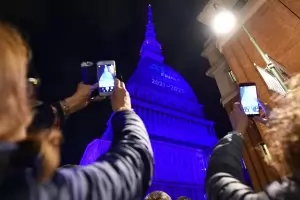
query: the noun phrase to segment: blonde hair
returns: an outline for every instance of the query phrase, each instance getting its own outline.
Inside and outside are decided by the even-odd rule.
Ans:
[[[146,196],[145,200],[172,200],[170,196],[166,193],[162,191],[154,191],[152,192]]]
[[[11,138],[23,139],[25,136],[25,129],[30,122],[31,118],[27,95],[27,83],[26,79],[27,67],[28,47],[16,29],[7,24],[0,22],[0,140],[15,140]]]
[[[271,113],[269,123],[270,128],[266,134],[265,137],[270,152],[272,157],[272,164],[280,174],[287,174],[291,171],[292,173],[300,170],[300,104],[300,75],[297,75],[290,80],[288,84],[289,92],[284,96],[278,96],[273,99],[275,106]],[[286,169],[286,166],[282,163],[287,163],[289,169]]]

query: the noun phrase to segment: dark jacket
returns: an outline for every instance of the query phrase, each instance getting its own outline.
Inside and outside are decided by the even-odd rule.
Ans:
[[[267,186],[265,190],[259,193],[255,193],[251,188],[243,183],[243,175],[241,163],[242,158],[243,146],[244,145],[243,140],[238,133],[232,132],[227,135],[219,141],[212,154],[208,164],[206,179],[206,195],[208,200],[273,200],[295,200],[300,199],[300,186],[298,181],[288,178],[279,182],[274,182],[268,186]]]
[[[125,111],[123,112],[117,112],[111,120],[114,136],[110,150],[93,164],[87,166],[70,169],[58,169],[53,179],[47,183],[41,184],[37,184],[35,180],[35,174],[32,169],[20,170],[16,170],[5,167],[8,153],[2,153],[6,151],[10,152],[14,145],[0,144],[0,178],[0,200],[8,200],[20,199],[24,200],[28,199],[55,200],[83,200],[87,199],[104,200],[140,200],[144,195],[151,183],[153,172],[153,154],[152,149],[148,135],[142,120],[132,111]]]

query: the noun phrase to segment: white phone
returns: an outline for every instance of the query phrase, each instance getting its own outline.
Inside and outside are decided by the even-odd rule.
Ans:
[[[246,83],[241,83],[239,84],[240,92],[241,103],[243,108],[246,115],[251,116],[255,116],[259,115],[259,104],[257,92],[257,88],[255,84],[256,83],[248,82]]]
[[[113,94],[115,82],[116,72],[116,68],[115,61],[113,60],[110,60],[106,61],[101,61],[97,62],[97,74],[99,86],[99,95],[102,96],[109,96]]]

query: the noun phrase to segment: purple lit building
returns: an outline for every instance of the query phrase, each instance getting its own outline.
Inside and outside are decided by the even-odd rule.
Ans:
[[[160,43],[156,39],[156,35],[153,22],[151,6],[148,7],[148,22],[144,41],[141,48],[140,55],[140,60],[136,70],[126,85],[131,96],[134,109],[144,121],[150,136],[155,156],[155,171],[153,184],[149,191],[158,190],[162,190],[168,193],[172,198],[176,199],[180,196],[187,196],[194,200],[200,200],[204,199],[204,183],[207,161],[212,147],[216,144],[217,140],[214,129],[214,123],[204,119],[203,106],[199,104],[197,98],[187,82],[175,71],[170,67],[163,63],[164,59]],[[107,122],[107,129],[102,138],[95,140],[89,144],[85,152],[81,161],[81,165],[85,165],[90,163],[108,150],[112,136],[110,125]]]

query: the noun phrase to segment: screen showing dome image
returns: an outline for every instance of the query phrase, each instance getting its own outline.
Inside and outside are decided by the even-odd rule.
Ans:
[[[256,86],[254,85],[250,85],[248,86],[244,86],[240,87],[241,103],[243,107],[244,111],[247,115],[255,115],[259,114],[259,108],[257,96]]]
[[[98,70],[97,70],[99,81],[99,92],[102,93],[110,93],[113,91],[114,87],[114,81],[116,73],[115,70],[115,66],[111,64],[107,64],[105,65],[98,65]]]

